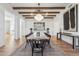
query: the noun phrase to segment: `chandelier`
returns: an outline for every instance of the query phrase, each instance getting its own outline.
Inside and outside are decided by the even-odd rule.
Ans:
[[[38,21],[40,21],[44,18],[41,14],[37,14],[34,18]]]
[[[40,13],[39,15],[40,9],[39,9],[37,10],[38,14],[37,13],[34,17],[35,20],[40,21],[44,19],[44,18]],[[38,3],[38,8],[40,5],[40,3]]]

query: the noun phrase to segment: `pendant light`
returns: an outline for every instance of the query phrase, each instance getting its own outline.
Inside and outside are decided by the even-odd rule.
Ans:
[[[38,15],[37,13],[34,17],[35,20],[40,21],[44,19],[44,18],[40,13],[40,9],[38,8],[38,11],[37,9]],[[40,4],[40,3],[38,3],[38,7],[41,5]]]

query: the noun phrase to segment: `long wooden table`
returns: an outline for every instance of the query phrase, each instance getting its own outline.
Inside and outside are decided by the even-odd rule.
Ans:
[[[62,35],[69,36],[69,37],[72,37],[72,40],[74,40],[72,41],[72,48],[75,49],[75,47],[79,47],[79,44],[78,44],[78,46],[76,46],[76,39],[75,38],[78,38],[79,41],[79,34],[72,34],[72,33],[57,33],[57,39],[59,39],[58,37],[58,34],[60,36],[60,40],[62,40],[62,37],[61,37]],[[78,43],[79,43],[79,42]]]
[[[37,36],[34,35],[34,33],[26,37],[26,43],[27,43],[31,43],[29,42],[34,39],[35,40],[44,40],[45,42],[49,42],[48,43],[51,47],[50,42],[50,37],[46,36],[43,32],[43,35]],[[25,48],[27,45],[28,44],[26,44]]]

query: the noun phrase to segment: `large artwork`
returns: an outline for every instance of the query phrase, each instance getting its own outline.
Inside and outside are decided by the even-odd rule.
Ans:
[[[41,31],[45,30],[45,22],[34,22],[34,30],[37,31]]]
[[[77,30],[77,24],[78,26],[77,21],[77,16],[78,18],[77,13],[77,6],[75,6],[72,8],[64,14],[64,30],[70,31],[74,32],[72,31],[76,32]]]

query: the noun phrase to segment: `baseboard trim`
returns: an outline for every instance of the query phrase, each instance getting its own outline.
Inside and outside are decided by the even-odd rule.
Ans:
[[[65,43],[71,46],[73,45],[63,40],[61,40],[62,41]],[[56,36],[54,36],[55,38],[58,38]],[[52,36],[53,37],[53,36]],[[60,40],[60,39],[59,40]]]
[[[71,46],[73,45],[63,40],[62,41]]]

